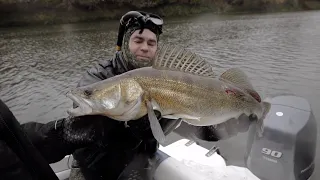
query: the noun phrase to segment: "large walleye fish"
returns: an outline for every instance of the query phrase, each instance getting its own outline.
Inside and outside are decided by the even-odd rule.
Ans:
[[[212,66],[197,55],[187,50],[172,46],[163,46],[159,51],[153,63],[152,67],[139,68],[90,85],[73,89],[67,95],[79,107],[68,110],[68,113],[73,116],[91,115],[95,114],[104,115],[110,118],[120,121],[128,121],[138,119],[148,114],[151,128],[154,136],[160,144],[165,141],[165,136],[153,110],[158,110],[164,118],[180,119],[194,126],[206,126],[215,125],[226,121],[231,118],[237,118],[244,113],[247,115],[255,115],[261,120],[269,109],[271,105],[266,102],[261,102],[260,96],[253,88],[246,75],[239,68],[233,68],[226,71],[218,77],[214,74]]]

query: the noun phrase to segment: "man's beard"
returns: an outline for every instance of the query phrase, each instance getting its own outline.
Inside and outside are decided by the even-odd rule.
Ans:
[[[123,50],[124,60],[127,61],[128,64],[134,68],[139,68],[152,66],[152,59],[150,58],[147,60],[141,60],[137,59],[137,57],[132,53],[130,51],[127,45],[126,44]]]

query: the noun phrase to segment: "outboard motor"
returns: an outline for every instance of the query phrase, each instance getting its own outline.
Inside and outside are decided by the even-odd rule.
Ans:
[[[245,161],[248,169],[262,180],[306,180],[310,178],[315,168],[315,158],[317,135],[317,124],[312,110],[308,101],[300,97],[288,95],[283,96],[278,96],[266,99],[265,101],[271,103],[271,108],[264,120],[264,131],[262,137],[258,136],[255,126],[252,126],[249,131],[247,150],[245,157]]]

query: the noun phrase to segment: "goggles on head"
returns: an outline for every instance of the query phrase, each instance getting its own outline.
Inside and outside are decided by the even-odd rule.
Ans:
[[[126,30],[131,27],[136,26],[140,26],[141,30],[140,34],[146,26],[147,27],[150,28],[154,30],[159,34],[163,33],[162,32],[163,19],[159,16],[155,14],[143,12],[144,11],[130,11],[121,17],[120,22],[120,24],[118,33],[117,48],[118,52],[121,49],[123,37]]]

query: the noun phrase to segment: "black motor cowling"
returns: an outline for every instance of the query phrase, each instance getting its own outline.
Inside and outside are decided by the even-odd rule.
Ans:
[[[247,151],[245,157],[245,161],[248,168],[258,177],[262,180],[306,180],[310,178],[314,170],[315,166],[316,145],[317,139],[317,123],[311,108],[307,100],[296,96],[287,95],[283,96],[277,96],[264,100],[271,103],[271,108],[264,120],[264,131],[262,137],[257,136],[255,125],[249,131]]]

